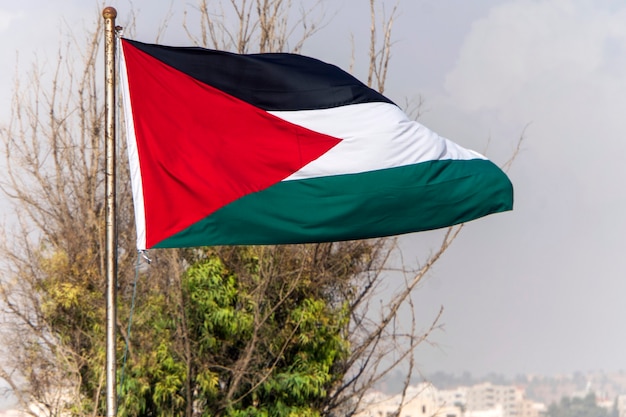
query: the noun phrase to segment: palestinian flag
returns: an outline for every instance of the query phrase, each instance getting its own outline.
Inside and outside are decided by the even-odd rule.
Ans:
[[[479,154],[463,148],[409,119],[394,103],[335,66],[308,57],[284,53],[241,55],[193,47],[179,48],[121,40],[123,90],[139,249],[158,247],[180,247],[231,244],[279,244],[334,241],[386,236],[446,227],[512,208],[512,184],[499,168]]]

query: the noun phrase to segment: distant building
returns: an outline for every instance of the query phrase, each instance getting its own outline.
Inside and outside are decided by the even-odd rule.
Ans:
[[[489,409],[474,410],[470,410],[466,411],[463,417],[504,417],[505,415],[502,406],[498,405],[494,407]]]
[[[403,400],[402,395],[387,396],[377,393],[371,395],[364,399],[365,405],[365,410],[357,414],[357,417],[463,417],[462,411],[460,407],[441,404],[438,399],[438,390],[429,384],[420,384],[417,386],[409,387]]]
[[[457,406],[464,409],[467,402],[467,395],[468,387],[459,387],[455,389],[443,390],[438,390],[437,395],[437,399],[439,404],[450,406]]]
[[[617,408],[619,417],[626,417],[626,395],[619,395],[617,398]]]
[[[502,386],[489,383],[483,383],[468,388],[467,394],[466,409],[468,412],[465,417],[475,417],[474,413],[470,416],[469,412],[497,410],[501,410],[501,417],[540,417],[546,410],[545,405],[531,401],[525,398],[525,393],[524,389],[518,387],[506,385]]]
[[[523,389],[511,386],[498,386],[488,383],[467,387],[462,387],[452,390],[438,390],[430,384],[421,384],[417,386],[408,388],[404,398],[400,395],[388,396],[378,393],[373,394],[364,399],[364,411],[358,413],[356,417],[540,417],[545,415],[546,408],[544,404],[533,402],[525,398],[525,394]]]

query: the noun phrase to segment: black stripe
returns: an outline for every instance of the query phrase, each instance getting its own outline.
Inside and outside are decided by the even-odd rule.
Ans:
[[[320,109],[336,107],[351,104],[374,102],[384,102],[393,103],[389,99],[365,85],[349,74],[335,66],[306,56],[284,53],[275,53],[242,55],[196,47],[172,47],[150,44],[124,39],[135,47],[168,65],[200,81],[265,110],[278,111]]]

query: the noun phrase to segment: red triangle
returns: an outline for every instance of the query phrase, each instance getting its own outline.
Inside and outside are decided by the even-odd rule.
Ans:
[[[122,41],[124,51],[143,186],[146,226],[146,246],[151,247],[202,219],[224,206],[248,194],[262,190],[282,180],[317,158],[339,143],[339,139],[318,133],[287,122],[245,102],[198,81]]]

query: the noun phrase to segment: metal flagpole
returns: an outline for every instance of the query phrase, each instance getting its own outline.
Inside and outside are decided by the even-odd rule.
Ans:
[[[116,215],[116,201],[115,188],[116,178],[115,143],[115,44],[115,19],[117,15],[116,9],[112,7],[106,7],[102,12],[105,22],[105,171],[105,216],[106,220],[105,263],[107,287],[106,294],[107,299],[106,336],[106,383],[107,417],[115,417],[117,413],[116,348],[116,288],[117,268]]]

